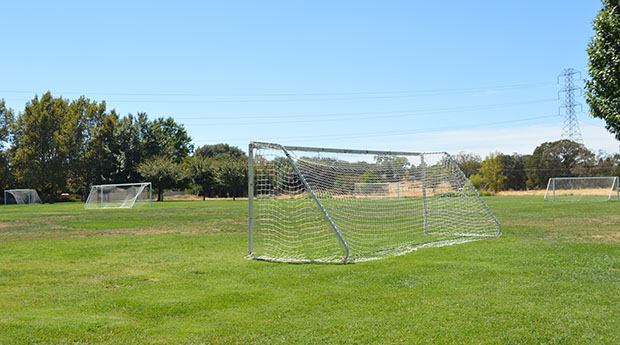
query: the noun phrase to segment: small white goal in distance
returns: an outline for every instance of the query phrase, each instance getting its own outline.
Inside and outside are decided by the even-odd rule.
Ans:
[[[28,205],[37,204],[43,204],[36,190],[32,189],[11,189],[4,191],[4,201],[5,205],[12,204],[30,204]]]
[[[152,182],[144,182],[140,183],[111,184],[101,185],[92,185],[84,207],[87,209],[125,208],[142,207],[152,207]]]
[[[561,201],[578,201],[582,200],[595,201],[613,201],[611,200],[620,201],[620,191],[619,178],[613,176],[609,177],[558,177],[549,179],[544,198],[544,200]]]

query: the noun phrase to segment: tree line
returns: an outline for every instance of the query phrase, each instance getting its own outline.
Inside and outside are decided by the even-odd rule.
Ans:
[[[603,152],[594,153],[582,144],[565,139],[556,141],[543,143],[536,147],[532,154],[523,155],[515,153],[510,155],[497,152],[489,154],[483,161],[480,156],[471,153],[461,152],[454,157],[456,162],[475,187],[495,192],[503,190],[545,189],[550,177],[582,177],[605,176],[620,176],[620,154],[610,155]]]
[[[105,101],[97,102],[82,96],[74,100],[55,97],[48,92],[27,102],[23,111],[16,114],[12,109],[7,108],[4,99],[0,100],[0,189],[30,188],[38,190],[45,202],[55,202],[63,191],[85,197],[91,185],[151,181],[159,199],[163,201],[163,192],[168,189],[188,189],[204,197],[246,196],[247,176],[247,158],[244,152],[227,144],[207,145],[194,149],[187,131],[170,117],[150,120],[145,112],[120,116],[113,110],[107,111]]]

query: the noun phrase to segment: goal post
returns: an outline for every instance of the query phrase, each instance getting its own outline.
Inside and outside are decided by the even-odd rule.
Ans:
[[[108,184],[91,186],[90,191],[84,206],[87,209],[118,208],[131,208],[139,206],[145,206],[152,207],[152,182],[142,182],[140,183]]]
[[[608,201],[620,201],[620,182],[618,176],[608,176],[604,177],[553,177],[549,179],[545,193],[544,200],[561,201],[578,201],[582,200],[601,201],[605,200]]]
[[[30,205],[35,204],[42,204],[42,201],[39,196],[36,190],[32,189],[10,189],[4,191],[4,205],[13,204],[26,204]]]
[[[249,257],[253,259],[290,262],[356,262],[403,254],[423,247],[447,245],[495,237],[501,235],[501,226],[472,185],[449,154],[442,152],[422,153],[321,148],[288,146],[273,143],[251,142],[249,146],[248,172],[249,218]]]

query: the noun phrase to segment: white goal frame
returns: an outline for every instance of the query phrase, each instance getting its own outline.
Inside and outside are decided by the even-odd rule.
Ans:
[[[248,153],[248,200],[249,204],[248,231],[248,250],[250,259],[283,262],[333,262],[346,263],[370,260],[393,255],[400,255],[423,247],[447,245],[500,236],[502,231],[500,224],[476,190],[449,154],[445,152],[405,152],[343,149],[291,146],[261,142],[250,142]],[[308,160],[297,159],[295,153],[306,153],[320,156],[330,154],[381,155],[414,157],[419,164],[416,168],[421,175],[416,175],[420,187],[415,196],[401,196],[402,201],[391,198],[378,198],[372,203],[380,203],[382,199],[386,202],[416,202],[416,211],[421,223],[409,231],[415,231],[415,236],[427,239],[423,241],[404,245],[400,242],[390,249],[383,247],[361,254],[350,248],[351,233],[343,233],[341,227],[350,232],[355,230],[356,224],[340,222],[336,211],[330,203],[338,203],[348,200],[355,200],[352,183],[348,194],[332,194],[319,188],[315,191],[312,186],[317,187],[320,182],[310,176],[306,177],[301,170],[309,168],[299,164],[307,164]],[[332,236],[340,245],[342,253],[318,258],[303,256],[308,253],[278,256],[279,248],[267,255],[256,251],[258,233],[261,249],[269,242],[278,242],[277,238],[266,239],[264,234],[271,232],[278,237],[277,232],[263,227],[269,226],[266,222],[278,223],[296,231],[300,238],[296,239],[293,233],[291,240],[297,245],[303,241],[305,228],[298,212],[307,212],[314,226],[318,223],[324,229],[331,229]],[[450,173],[455,175],[454,180],[458,180],[460,187],[455,187],[448,194],[431,188],[437,188],[433,169],[437,169],[440,164],[450,167]],[[297,194],[276,194],[281,192],[280,186],[266,187],[265,180],[282,178],[283,188],[289,186],[293,178],[297,189]],[[281,162],[291,168],[281,177],[274,166]],[[443,202],[451,198],[456,199],[460,209],[452,210]],[[302,202],[306,204],[298,211],[286,209]],[[452,217],[462,217],[465,226],[459,227]],[[384,225],[379,222],[372,231],[381,232]],[[274,152],[270,162],[262,152]],[[399,212],[405,214],[409,213],[402,206]],[[475,217],[478,217],[472,224],[466,223]],[[361,198],[354,202],[363,203],[365,198]],[[286,253],[297,249],[284,248]],[[444,208],[435,209],[441,202]],[[468,205],[474,205],[475,209],[467,209]],[[288,204],[282,208],[278,203]],[[331,246],[336,246],[331,239]],[[329,237],[327,232],[321,234]],[[435,183],[434,187],[426,186]]]
[[[11,189],[7,190],[4,190],[4,204],[7,205],[7,195],[10,194],[14,197],[16,201],[16,204],[26,204],[30,205],[37,204],[42,204],[42,202],[36,190],[32,189]],[[19,203],[15,197],[14,192],[24,192],[28,193],[28,202],[26,203]],[[33,198],[33,192],[36,197],[37,198]]]
[[[605,177],[555,177],[549,178],[547,187],[545,192],[544,199],[545,201],[548,200],[549,193],[551,189],[551,200],[556,202],[556,182],[559,181],[587,180],[608,180],[612,181],[607,200],[610,201],[614,199],[617,201],[620,201],[620,184],[619,177],[615,176],[607,176]],[[615,194],[615,198],[611,197]]]
[[[133,187],[148,188],[149,202],[149,207],[152,207],[152,182],[140,182],[138,183],[108,184],[96,185],[91,186],[89,194],[85,202],[84,209],[98,209],[121,208],[132,208],[135,204],[138,198],[141,193],[137,193],[132,199],[127,199],[116,206],[111,206],[105,205],[104,194],[104,188],[125,187]],[[91,202],[92,198],[96,198],[96,202]]]

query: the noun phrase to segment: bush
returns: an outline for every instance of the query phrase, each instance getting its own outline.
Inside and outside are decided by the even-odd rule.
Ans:
[[[479,190],[481,187],[483,182],[483,178],[478,174],[474,174],[469,177],[469,179],[470,181],[475,188]]]

